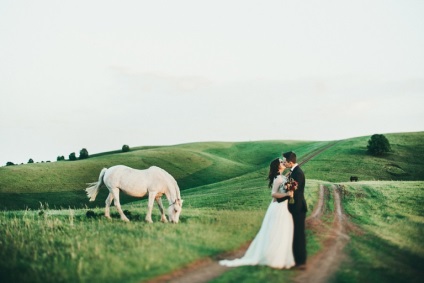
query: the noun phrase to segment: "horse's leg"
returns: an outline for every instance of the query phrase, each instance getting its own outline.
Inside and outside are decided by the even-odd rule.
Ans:
[[[148,205],[148,209],[147,214],[145,220],[145,221],[149,223],[153,223],[151,216],[152,215],[152,211],[156,195],[157,194],[151,193],[149,193]]]
[[[113,188],[112,191],[114,199],[114,204],[118,211],[122,220],[128,222],[129,222],[129,220],[125,215],[122,210],[119,199],[119,189],[117,188]]]
[[[105,217],[109,219],[111,218],[110,215],[110,206],[113,200],[113,198],[114,198],[112,193],[110,192],[105,202],[106,206],[105,207]]]
[[[161,213],[161,221],[165,223],[169,222],[168,221],[165,215],[163,206],[161,197],[157,196],[156,199],[156,201],[158,205],[159,209]]]

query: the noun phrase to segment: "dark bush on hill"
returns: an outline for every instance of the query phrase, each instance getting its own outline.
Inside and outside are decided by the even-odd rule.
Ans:
[[[123,145],[122,148],[122,152],[126,152],[130,151],[130,147],[127,145]]]
[[[79,159],[85,159],[89,157],[89,154],[86,148],[84,148],[80,150],[80,154]]]
[[[28,162],[28,164],[34,163],[33,159],[31,157]]]
[[[371,136],[370,140],[368,140],[368,144],[367,148],[369,153],[372,155],[376,156],[380,156],[386,153],[391,151],[391,147],[390,144],[388,140],[384,135],[380,134],[375,134]]]
[[[75,152],[71,153],[69,156],[69,160],[73,161],[77,160]]]

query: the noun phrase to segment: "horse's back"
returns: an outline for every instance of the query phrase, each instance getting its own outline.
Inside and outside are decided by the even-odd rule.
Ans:
[[[152,166],[147,169],[136,169],[123,165],[116,165],[109,168],[108,169],[105,174],[104,179],[105,184],[109,187],[117,187],[121,189],[138,187],[147,189],[148,188],[169,186],[170,184],[175,182],[175,179],[167,172],[163,169],[156,166]]]
[[[109,168],[106,172],[104,176],[104,183],[109,187],[117,187],[121,188],[130,184],[137,183],[144,179],[139,172],[143,170],[134,169],[130,167],[123,165],[116,165]]]
[[[125,176],[134,175],[136,169],[123,165],[116,165],[107,169],[106,173],[104,178],[107,179],[111,178],[113,176]]]
[[[151,171],[159,174],[163,174],[165,176],[174,180],[175,180],[173,176],[165,170],[159,167],[155,166],[152,166],[148,168],[148,170],[152,170]]]

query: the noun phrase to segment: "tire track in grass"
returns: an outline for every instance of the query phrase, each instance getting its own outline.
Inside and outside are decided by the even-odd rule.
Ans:
[[[303,157],[301,161],[299,162],[299,166],[301,166],[306,163],[313,158],[321,153],[334,146],[335,144],[339,142],[340,141],[335,141],[333,142],[328,144],[322,147]]]
[[[309,217],[308,217],[307,221],[311,221],[315,219],[320,219],[323,213],[324,199],[324,187],[321,183],[319,191],[319,195],[318,202],[316,207]]]
[[[342,209],[340,193],[340,188],[335,185],[332,185],[334,204],[333,223],[327,237],[324,241],[324,245],[320,252],[314,256],[308,261],[307,270],[298,272],[300,273],[294,278],[294,282],[298,283],[305,282],[312,282],[317,283],[328,282],[329,280],[337,270],[340,264],[345,257],[343,250],[350,238],[347,234],[348,222],[347,218]]]

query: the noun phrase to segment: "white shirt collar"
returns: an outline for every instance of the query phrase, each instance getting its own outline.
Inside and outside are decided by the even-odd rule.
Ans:
[[[294,164],[292,168],[290,170],[292,173],[293,171],[298,165],[298,163],[297,163],[295,164]]]

